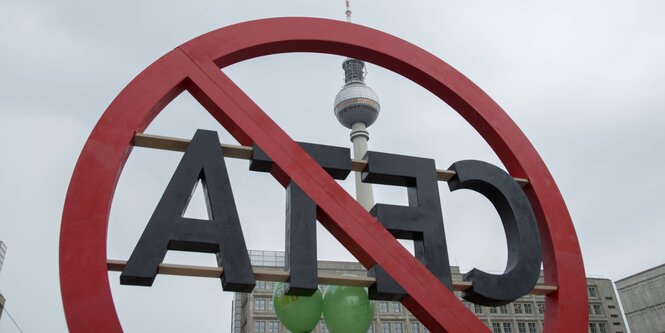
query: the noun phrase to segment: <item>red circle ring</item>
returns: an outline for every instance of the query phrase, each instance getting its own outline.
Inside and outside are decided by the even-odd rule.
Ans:
[[[184,90],[188,91],[243,145],[258,144],[318,205],[321,213],[318,219],[366,266],[380,264],[409,294],[402,303],[433,332],[480,332],[489,330],[395,240],[386,230],[334,181],[219,69],[244,60],[271,54],[294,52],[312,52],[343,55],[365,60],[393,71],[413,81],[433,93],[452,107],[472,125],[490,145],[513,176],[530,179],[525,189],[537,215],[541,236],[545,282],[557,286],[557,291],[547,295],[544,332],[586,332],[588,323],[586,282],[582,258],[576,234],[566,206],[550,173],[532,145],[508,115],[484,92],[455,69],[431,54],[403,40],[373,29],[337,21],[309,18],[273,18],[242,23],[215,30],[189,41],[163,56],[138,75],[115,99],[101,117],[84,146],[72,176],[64,207],[60,238],[60,276],[62,297],[68,326],[71,332],[122,332],[112,298],[106,262],[106,247],[108,219],[115,188],[125,162],[131,151],[134,134],[142,132],[165,106]]]

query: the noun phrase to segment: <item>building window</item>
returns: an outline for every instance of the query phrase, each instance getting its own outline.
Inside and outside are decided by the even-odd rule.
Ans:
[[[490,306],[489,311],[491,314],[496,314],[497,312],[497,311],[496,307],[491,307]]]
[[[539,314],[543,315],[545,312],[545,304],[543,303],[538,303],[538,310]]]
[[[501,328],[499,323],[492,323],[492,332],[495,333],[501,333]]]
[[[518,303],[514,303],[516,304],[513,304],[514,312],[516,314],[522,314],[522,304]]]
[[[607,328],[605,323],[598,323],[599,333],[607,333]]]
[[[265,298],[255,298],[255,310],[258,311],[266,311],[267,299]]]
[[[379,302],[379,311],[382,313],[387,313],[388,311],[388,304],[385,302]]]
[[[589,332],[592,333],[599,333],[597,329],[597,327],[596,323],[589,323]]]
[[[402,322],[395,322],[393,323],[394,329],[394,333],[404,333],[404,323]]]
[[[390,324],[391,323],[386,322],[382,322],[382,333],[391,333]]]
[[[257,266],[279,267],[283,267],[285,263],[285,255],[283,252],[267,251],[250,250],[249,252],[251,264]]]
[[[400,313],[401,311],[401,304],[397,302],[393,302],[392,305],[392,311],[396,313]]]
[[[593,311],[595,315],[602,315],[603,313],[601,305],[597,304],[594,304],[593,307]]]
[[[266,331],[266,322],[264,321],[255,321],[255,331],[253,332],[261,333],[265,333]]]
[[[527,314],[533,314],[533,311],[532,304],[523,304],[524,313]]]
[[[499,307],[501,315],[502,314],[507,314],[508,312],[508,310],[506,306],[504,305],[503,305]]]
[[[259,289],[266,289],[266,285],[265,281],[256,281],[256,288]]]
[[[521,333],[527,333],[526,327],[526,323],[520,322],[517,323],[518,328],[518,332]]]
[[[280,326],[279,321],[270,321],[269,324],[269,333],[279,333]]]
[[[506,322],[505,323],[504,321],[503,326],[504,333],[512,333],[512,323]]]
[[[597,289],[594,287],[588,287],[588,296],[591,297],[595,298],[598,297],[597,294]]]
[[[529,333],[537,333],[536,323],[533,323],[532,322],[528,323],[528,325]]]
[[[478,305],[479,304],[474,304],[474,312],[477,314],[482,314],[483,312],[482,306]]]
[[[411,332],[414,333],[421,333],[420,327],[420,323],[418,322],[411,322]]]

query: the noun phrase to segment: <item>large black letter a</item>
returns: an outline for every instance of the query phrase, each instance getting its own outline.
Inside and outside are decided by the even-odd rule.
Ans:
[[[197,130],[129,260],[120,277],[121,284],[151,286],[167,251],[172,250],[212,253],[217,255],[218,266],[225,268],[221,277],[223,289],[228,291],[251,292],[256,284],[249,259],[217,133],[213,131]],[[183,217],[196,184],[201,179],[208,207],[209,221],[193,219]]]

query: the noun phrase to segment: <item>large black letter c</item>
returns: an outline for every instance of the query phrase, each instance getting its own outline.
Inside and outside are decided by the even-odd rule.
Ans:
[[[541,254],[540,238],[536,219],[529,201],[517,182],[508,173],[493,165],[485,162],[473,160],[467,160],[454,163],[449,169],[457,173],[448,183],[450,190],[469,189],[478,192],[488,198],[496,209],[501,219],[505,231],[508,249],[507,264],[504,273],[500,275],[490,274],[475,268],[464,275],[463,280],[472,282],[472,287],[463,292],[462,297],[467,300],[474,303],[487,306],[495,306],[507,304],[529,293],[536,283],[540,274]]]

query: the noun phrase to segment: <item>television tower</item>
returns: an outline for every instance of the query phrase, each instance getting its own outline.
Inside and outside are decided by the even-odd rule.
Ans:
[[[335,97],[334,106],[335,115],[340,123],[351,130],[350,139],[353,144],[353,159],[361,160],[368,151],[369,132],[367,128],[375,122],[378,117],[380,106],[378,96],[365,82],[366,71],[364,62],[358,59],[348,58],[343,61],[342,66],[345,73],[345,84]],[[374,206],[374,198],[371,184],[361,182],[361,172],[355,172],[356,200],[368,211]],[[351,13],[349,0],[346,0],[346,16],[347,22],[351,23]]]

